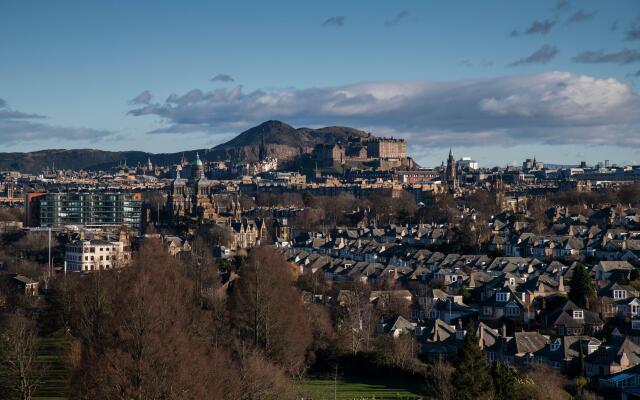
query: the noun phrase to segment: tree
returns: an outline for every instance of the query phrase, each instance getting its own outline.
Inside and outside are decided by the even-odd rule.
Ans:
[[[518,373],[516,369],[508,365],[498,361],[496,361],[492,364],[491,371],[491,375],[493,382],[493,386],[495,390],[494,399],[497,400],[509,400],[514,399],[514,396],[517,391],[516,388],[519,382]]]
[[[240,372],[241,376],[242,400],[293,400],[297,398],[296,394],[291,385],[290,381],[283,371],[271,364],[257,351],[253,351],[242,358]]]
[[[340,300],[341,304],[337,311],[337,322],[338,346],[354,355],[369,348],[371,343],[377,320],[377,315],[369,300],[369,288],[363,284],[355,282],[350,290],[342,292]]]
[[[527,208],[531,221],[529,225],[532,232],[536,234],[542,234],[546,231],[548,222],[548,218],[546,212],[550,205],[548,201],[542,198],[532,198],[527,201]]]
[[[293,287],[293,275],[284,258],[274,248],[261,247],[253,250],[246,264],[242,265],[232,297],[232,321],[238,329],[241,339],[262,350],[267,357],[291,373],[298,373],[304,370],[306,353],[311,344],[312,336],[308,320],[305,316],[300,293]]]
[[[80,317],[75,331],[80,338],[82,345],[81,358],[74,372],[72,395],[79,398],[130,399],[140,400],[153,399],[176,399],[223,398],[231,368],[225,356],[208,346],[204,339],[191,328],[199,309],[194,306],[194,285],[185,275],[185,268],[174,259],[166,256],[159,242],[154,241],[143,246],[131,267],[117,271],[100,271],[92,275],[79,298],[86,306],[78,308]]]
[[[7,208],[9,207],[0,207],[0,221],[21,221],[22,219],[22,212],[19,208],[15,207]]]
[[[478,340],[472,329],[468,329],[462,345],[459,350],[454,372],[452,376],[453,386],[457,389],[456,398],[461,400],[482,399],[488,399],[492,397],[493,393],[493,388],[489,365],[483,352],[478,345]]]
[[[382,363],[389,366],[398,368],[407,371],[412,371],[417,363],[416,353],[417,351],[417,344],[414,336],[410,333],[404,333],[395,338],[390,335],[381,335],[377,340],[377,350],[381,358]]]
[[[585,362],[584,357],[583,346],[581,342],[579,342],[578,351],[578,357],[573,359],[571,363],[569,372],[569,376],[576,378],[579,381],[584,380],[585,374]]]
[[[550,368],[544,365],[535,365],[526,371],[525,377],[530,384],[524,385],[520,385],[519,390],[523,399],[550,400],[563,400],[571,397],[563,388],[567,382],[565,378],[557,371]]]
[[[450,400],[454,398],[455,389],[452,383],[452,377],[454,369],[450,364],[439,361],[429,366],[427,373],[427,379],[428,385],[434,398],[438,400]]]
[[[591,308],[596,306],[597,302],[597,297],[591,277],[584,265],[577,263],[574,269],[573,276],[570,283],[569,299],[579,307],[586,308]]]
[[[45,371],[43,366],[37,361],[38,340],[36,328],[34,322],[20,315],[12,315],[3,322],[4,327],[0,333],[0,376],[6,380],[0,383],[0,392],[5,393],[7,397],[23,400],[29,400],[33,397],[35,390],[40,386]]]
[[[196,240],[199,238],[204,241],[205,244],[210,245],[217,245],[221,246],[230,247],[233,241],[233,236],[229,228],[223,227],[215,224],[213,225],[203,225],[198,233]]]

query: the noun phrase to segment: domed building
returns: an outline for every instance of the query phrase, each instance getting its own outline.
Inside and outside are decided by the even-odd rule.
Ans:
[[[196,158],[191,165],[191,175],[189,179],[184,179],[180,176],[181,172],[181,168],[176,170],[176,178],[172,183],[168,198],[168,204],[169,210],[174,222],[182,218],[213,219],[217,214],[212,187],[214,183],[206,178],[205,173],[204,164],[197,153]]]

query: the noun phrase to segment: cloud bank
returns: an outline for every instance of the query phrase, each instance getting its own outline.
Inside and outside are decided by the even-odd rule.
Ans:
[[[295,125],[320,126],[341,124],[367,129],[380,134],[392,134],[405,137],[418,146],[480,145],[491,144],[513,145],[526,143],[547,144],[610,144],[624,146],[640,146],[640,137],[637,133],[640,125],[640,97],[629,85],[613,79],[600,79],[563,72],[551,72],[542,74],[447,82],[413,81],[389,81],[361,83],[335,87],[243,92],[241,85],[229,90],[221,89],[207,92],[195,89],[181,95],[173,94],[163,101],[131,110],[130,114],[136,116],[152,115],[160,118],[167,126],[152,133],[181,133],[197,131],[216,133],[236,132],[269,119],[280,119]]]
[[[607,63],[628,64],[636,62],[640,62],[640,51],[628,49],[624,49],[616,52],[610,52],[608,53],[602,50],[594,51],[584,51],[573,57],[572,61],[579,63]]]
[[[112,135],[112,132],[87,128],[76,128],[56,126],[45,123],[46,117],[42,115],[27,113],[11,109],[5,100],[0,99],[0,142],[9,145],[20,142],[52,140],[81,140],[94,142],[105,138]]]

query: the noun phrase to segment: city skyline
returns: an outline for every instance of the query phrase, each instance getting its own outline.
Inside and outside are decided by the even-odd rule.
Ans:
[[[423,166],[439,165],[451,146],[457,158],[470,155],[484,166],[504,165],[536,156],[541,161],[560,164],[595,163],[607,159],[616,164],[638,164],[640,104],[637,88],[640,71],[640,3],[631,0],[612,3],[601,1],[481,2],[403,2],[369,6],[364,2],[304,4],[293,2],[214,4],[191,2],[185,7],[163,1],[121,5],[69,1],[61,4],[10,1],[0,4],[0,34],[11,39],[0,44],[0,126],[1,152],[26,151],[54,148],[96,148],[106,150],[140,150],[158,153],[212,147],[267,119],[279,119],[296,127],[343,125],[406,139],[412,156]]]

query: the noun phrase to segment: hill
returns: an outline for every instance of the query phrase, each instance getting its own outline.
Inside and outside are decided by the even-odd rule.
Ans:
[[[365,136],[370,134],[363,131],[347,127],[328,127],[316,129],[306,128],[295,128],[283,122],[271,120],[249,129],[227,142],[208,149],[196,149],[184,152],[154,154],[140,151],[105,151],[93,149],[56,149],[27,152],[0,153],[0,170],[16,170],[27,173],[40,173],[44,168],[97,170],[109,168],[124,162],[131,166],[146,163],[148,158],[155,164],[166,165],[178,163],[183,155],[188,159],[193,159],[197,151],[203,159],[210,161],[231,160],[235,162],[245,162],[258,160],[261,145],[264,141],[265,154],[286,162],[294,160],[301,155],[310,152],[316,144],[325,143],[330,144],[346,140],[351,136]]]

